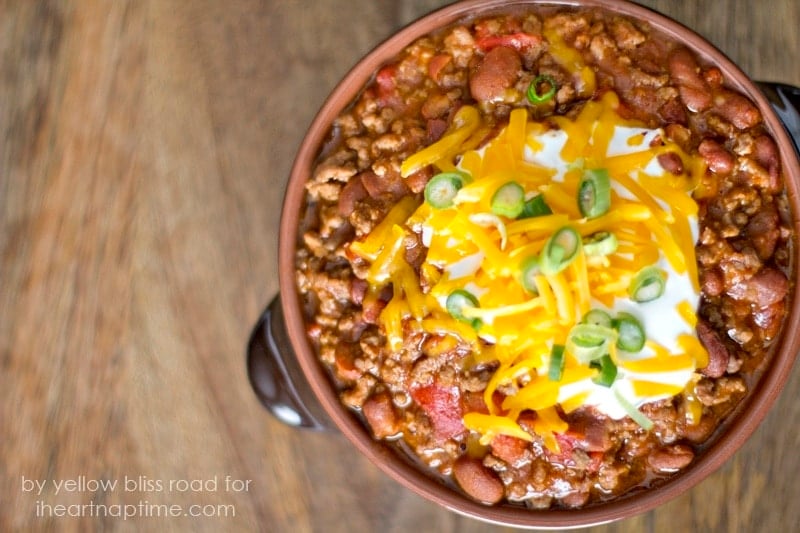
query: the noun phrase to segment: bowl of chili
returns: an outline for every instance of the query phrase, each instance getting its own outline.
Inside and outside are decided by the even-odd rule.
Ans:
[[[630,2],[480,1],[455,3],[414,22],[374,49],[347,74],[322,107],[299,148],[286,190],[279,239],[280,292],[257,324],[248,347],[248,368],[254,391],[275,416],[296,427],[339,430],[388,475],[423,497],[463,514],[494,523],[539,528],[574,527],[607,522],[648,510],[691,488],[722,465],[754,431],[785,385],[800,344],[798,326],[785,318],[797,314],[796,280],[798,212],[798,89],[754,82],[703,38],[673,20]],[[663,333],[665,316],[685,328]]]

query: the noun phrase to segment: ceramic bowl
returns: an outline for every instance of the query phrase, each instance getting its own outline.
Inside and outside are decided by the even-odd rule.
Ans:
[[[421,470],[384,443],[374,440],[369,431],[355,415],[340,403],[337,392],[306,337],[299,299],[295,287],[295,251],[304,195],[304,186],[333,121],[371,78],[378,68],[415,39],[463,18],[524,5],[539,4],[599,7],[646,21],[654,28],[692,48],[701,58],[720,67],[729,86],[748,96],[761,109],[767,128],[779,145],[796,235],[800,235],[800,195],[800,167],[795,144],[800,125],[796,107],[800,89],[776,84],[757,84],[705,39],[673,20],[639,5],[619,0],[577,0],[544,2],[515,0],[474,0],[451,5],[422,18],[402,29],[365,56],[342,80],[330,95],[315,118],[299,148],[287,185],[280,226],[279,243],[280,295],[271,303],[254,330],[248,350],[248,367],[252,384],[261,401],[282,421],[296,426],[319,429],[334,428],[346,436],[357,450],[365,455],[387,474],[414,492],[453,511],[489,522],[520,527],[545,528],[569,528],[603,523],[631,516],[651,509],[683,493],[720,467],[754,431],[776,399],[787,380],[800,345],[800,330],[796,321],[787,321],[780,339],[775,344],[772,359],[754,388],[725,424],[724,431],[686,469],[655,488],[632,493],[603,504],[594,504],[582,509],[534,511],[511,505],[486,506],[472,500]],[[789,316],[799,316],[800,300],[797,296],[798,284],[792,283]]]

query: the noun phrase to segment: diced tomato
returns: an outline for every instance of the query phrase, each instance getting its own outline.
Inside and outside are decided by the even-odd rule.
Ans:
[[[396,65],[389,65],[380,69],[376,75],[376,82],[381,96],[385,95],[394,91],[396,87],[395,78],[397,69]]]
[[[487,52],[495,47],[502,46],[513,48],[520,52],[522,52],[529,48],[540,45],[543,40],[541,35],[520,32],[516,33],[501,35],[488,35],[478,39],[476,44],[482,51]]]
[[[577,443],[577,439],[573,436],[565,433],[556,433],[555,438],[559,446],[559,451],[557,452],[544,448],[549,461],[566,466],[574,466],[574,461],[572,455]]]
[[[378,102],[381,107],[390,107],[395,109],[399,109],[403,107],[403,101],[397,88],[397,65],[387,65],[379,70],[375,77],[376,96]]]
[[[483,398],[483,394],[479,392],[466,392],[462,397],[462,402],[465,413],[474,412],[485,414],[489,414],[489,411]]]
[[[411,395],[414,400],[422,409],[429,418],[433,427],[435,435],[438,439],[445,440],[456,436],[465,431],[462,419],[463,415],[460,393],[458,387],[444,387],[437,384],[420,387],[411,390]]]
[[[512,465],[523,457],[525,450],[529,447],[529,443],[521,439],[515,437],[504,435],[497,435],[492,440],[491,444],[492,454],[507,463]]]
[[[430,59],[428,66],[428,71],[430,78],[437,82],[439,81],[439,77],[443,69],[451,62],[452,58],[449,54],[438,54]]]
[[[584,449],[580,437],[574,434],[567,432],[568,433],[554,434],[560,449],[557,453],[549,450],[545,450],[549,461],[569,467],[576,465],[573,453],[575,449]],[[585,470],[593,474],[599,470],[604,454],[600,451],[587,452],[590,460]]]
[[[376,75],[375,82],[377,86],[377,93],[378,99],[383,106],[392,107],[396,107],[401,106],[402,102],[397,90],[396,80],[397,72],[397,65],[387,65],[379,70]]]

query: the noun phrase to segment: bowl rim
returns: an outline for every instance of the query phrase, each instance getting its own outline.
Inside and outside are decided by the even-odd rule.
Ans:
[[[379,68],[415,39],[439,28],[476,15],[530,6],[582,7],[599,8],[646,21],[652,28],[684,43],[702,58],[718,66],[724,73],[726,84],[753,100],[761,112],[767,129],[778,145],[794,229],[800,228],[800,162],[790,139],[766,98],[748,76],[720,50],[692,29],[652,9],[624,0],[467,0],[440,8],[412,22],[390,36],[361,58],[339,82],[325,101],[307,131],[297,152],[286,188],[280,222],[278,255],[280,296],[290,342],[313,392],[337,427],[371,462],[402,485],[425,498],[458,513],[491,523],[527,528],[560,529],[602,524],[646,512],[682,494],[713,473],[737,451],[762,421],[787,382],[800,346],[800,324],[787,319],[756,385],[724,424],[725,431],[685,470],[669,478],[654,490],[647,489],[627,494],[609,501],[577,509],[533,510],[509,505],[487,506],[469,499],[401,458],[384,443],[374,440],[362,423],[341,403],[333,385],[306,337],[299,296],[295,288],[295,255],[297,247],[297,232],[304,195],[304,186],[335,118],[357,95]],[[800,313],[798,283],[793,283],[787,317]],[[798,245],[792,249],[794,271],[800,266]]]

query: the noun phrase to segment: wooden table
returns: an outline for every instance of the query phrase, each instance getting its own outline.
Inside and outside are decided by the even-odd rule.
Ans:
[[[17,0],[0,3],[0,394],[0,530],[305,531],[486,531],[492,528],[433,506],[387,478],[338,435],[302,432],[285,427],[263,411],[247,383],[243,351],[251,326],[276,290],[276,232],[284,185],[296,146],[326,94],[360,56],[403,24],[447,2],[432,0],[263,1],[87,0],[73,2]],[[735,458],[701,485],[660,509],[595,531],[800,531],[800,440],[800,369],[796,369],[773,412]],[[756,78],[800,85],[799,3],[795,0],[696,2],[692,0],[643,1],[703,33]],[[168,511],[223,515],[214,517],[155,517],[147,504],[174,505]]]

